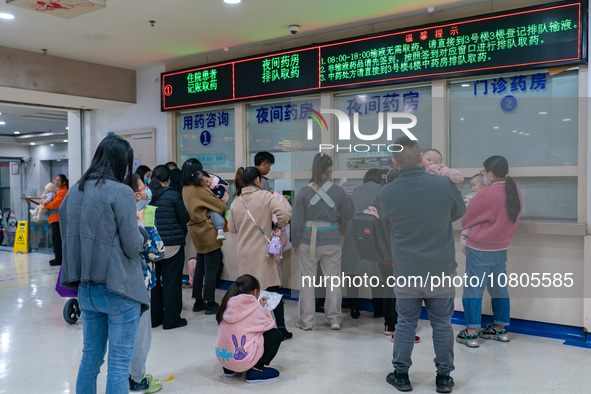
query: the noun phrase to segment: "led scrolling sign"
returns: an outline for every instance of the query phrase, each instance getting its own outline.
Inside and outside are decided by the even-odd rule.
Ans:
[[[467,20],[445,22],[441,24],[305,48],[301,49],[162,74],[162,111],[275,95],[296,94],[345,87],[381,84],[396,81],[449,76],[456,74],[473,74],[513,68],[535,68],[561,64],[578,63],[586,60],[585,45],[583,45],[582,4],[578,2],[517,10],[501,14],[478,17]]]

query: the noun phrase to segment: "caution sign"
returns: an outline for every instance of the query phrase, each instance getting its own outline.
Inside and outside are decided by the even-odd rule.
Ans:
[[[20,252],[24,253],[28,253],[28,236],[27,238],[28,230],[27,232],[28,226],[28,222],[24,221],[19,221],[17,225],[17,229],[14,246],[13,252],[16,253]]]

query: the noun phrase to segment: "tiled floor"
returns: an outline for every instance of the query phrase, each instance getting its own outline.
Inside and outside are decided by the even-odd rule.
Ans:
[[[152,347],[148,360],[148,372],[163,380],[174,377],[164,382],[162,392],[171,393],[271,392],[290,393],[391,393],[397,391],[384,380],[391,369],[392,344],[383,333],[383,321],[364,311],[357,321],[345,315],[342,331],[330,331],[323,315],[317,314],[317,325],[314,331],[304,332],[294,328],[298,305],[292,301],[286,301],[286,318],[294,338],[283,343],[272,365],[282,373],[278,381],[252,385],[244,382],[244,377],[225,378],[216,360],[213,346],[218,332],[214,317],[191,312],[190,289],[184,289],[185,306],[183,314],[188,320],[188,327],[168,331],[153,329]],[[15,255],[0,247],[0,393],[73,393],[78,366],[81,357],[82,321],[69,326],[61,316],[65,300],[59,297],[54,289],[58,268],[49,267],[47,262],[53,256],[46,254]],[[591,393],[591,350],[563,345],[563,341],[523,335],[511,334],[511,343],[483,342],[477,350],[455,344],[456,371],[452,374],[456,382],[454,392],[477,393]],[[434,393],[435,372],[430,327],[428,321],[420,320],[417,334],[423,339],[415,347],[410,375],[416,393]],[[99,392],[105,392],[106,363],[99,377]],[[220,301],[224,292],[218,291],[217,297]]]

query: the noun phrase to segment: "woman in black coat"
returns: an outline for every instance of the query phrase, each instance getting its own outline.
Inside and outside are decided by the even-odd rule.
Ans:
[[[170,329],[187,326],[187,319],[181,318],[182,302],[182,279],[185,256],[184,248],[187,231],[186,225],[190,217],[183,203],[181,195],[170,186],[171,170],[162,164],[153,169],[149,185],[152,195],[150,205],[157,207],[155,215],[156,219],[156,227],[165,245],[165,258],[155,263],[156,273],[156,285],[152,290],[151,308],[152,327],[156,327],[162,324],[164,329]]]

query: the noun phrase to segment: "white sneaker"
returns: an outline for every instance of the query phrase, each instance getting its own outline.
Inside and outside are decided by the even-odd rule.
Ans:
[[[218,232],[218,236],[217,234],[216,240],[226,240],[226,237],[224,233],[222,232]]]

